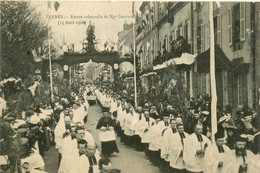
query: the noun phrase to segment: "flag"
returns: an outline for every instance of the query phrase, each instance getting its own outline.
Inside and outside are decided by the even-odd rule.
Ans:
[[[41,62],[42,60],[42,58],[38,56],[35,49],[31,51],[34,58],[34,61],[37,62]]]
[[[47,1],[47,7],[51,9],[51,2],[49,1]]]
[[[217,7],[218,8],[222,5],[220,1],[216,1]]]
[[[54,6],[55,11],[57,11],[60,6],[59,2],[55,1]],[[47,1],[47,7],[50,9],[52,9],[51,1]]]
[[[135,11],[134,10],[134,1],[132,4],[132,13],[134,16]]]
[[[57,11],[60,5],[57,1],[56,1],[54,5],[55,10]]]

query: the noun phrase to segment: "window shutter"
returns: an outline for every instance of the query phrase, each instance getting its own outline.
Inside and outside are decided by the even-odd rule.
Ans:
[[[243,74],[242,77],[242,82],[243,80],[242,85],[242,101],[243,105],[248,104],[248,103],[247,99],[248,101],[247,93],[247,74]]]
[[[228,34],[229,40],[228,38],[229,42],[230,47],[233,43],[233,38],[232,23],[233,21],[232,8],[229,8],[228,11]]]
[[[193,10],[196,11],[196,5],[197,5],[195,1],[193,4]]]
[[[194,83],[193,81],[194,87],[194,96],[196,97],[198,93],[198,74],[196,71],[194,74]]]
[[[201,52],[204,52],[205,50],[205,37],[204,39],[205,35],[205,30],[204,32],[205,28],[203,24],[201,26]]]
[[[194,32],[195,30],[194,34],[195,32],[194,37],[194,49],[193,50],[195,55],[197,52],[197,30],[195,28]]]
[[[245,15],[246,13],[245,14],[246,8],[245,10],[246,5],[245,5],[246,3],[245,2],[241,2],[240,5],[240,39],[241,41],[245,41]]]
[[[221,39],[222,33],[221,34],[222,24],[222,18],[221,20],[222,16],[220,13],[218,16],[217,14],[217,42],[221,48],[222,46],[221,47],[222,39],[222,37]]]
[[[233,79],[233,94],[234,106],[238,106],[238,75],[236,75]]]
[[[233,96],[232,89],[233,78],[232,73],[228,72],[230,73],[227,73],[227,91],[228,97],[227,95],[228,100],[228,104],[232,105],[233,107],[233,101],[232,103],[233,98],[232,100]]]

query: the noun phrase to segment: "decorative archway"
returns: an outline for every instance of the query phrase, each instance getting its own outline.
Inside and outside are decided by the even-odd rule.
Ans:
[[[124,57],[120,56],[118,52],[116,51],[111,51],[113,52],[107,51],[103,51],[101,52],[96,51],[92,52],[80,53],[75,52],[69,53],[63,53],[65,54],[56,60],[53,61],[63,66],[65,65],[70,66],[76,64],[89,62],[91,60],[92,62],[109,64],[114,69],[112,70],[116,70],[116,66],[118,66],[123,62],[129,62],[133,64],[133,59],[131,55],[125,56]]]

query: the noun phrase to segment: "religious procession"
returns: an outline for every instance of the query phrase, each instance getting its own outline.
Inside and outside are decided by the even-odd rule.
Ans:
[[[0,173],[259,173],[260,166],[260,53],[257,46],[260,41],[260,2],[185,2],[127,1],[123,2],[115,1],[96,2],[92,1],[64,1],[1,1],[0,102]]]

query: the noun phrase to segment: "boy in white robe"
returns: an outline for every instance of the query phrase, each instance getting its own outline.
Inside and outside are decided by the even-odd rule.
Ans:
[[[160,158],[159,147],[161,145],[159,145],[161,141],[160,140],[161,132],[160,127],[158,123],[162,120],[158,119],[155,120],[156,124],[157,125],[152,126],[149,131],[150,132],[148,132],[150,136],[148,137],[150,138],[149,149],[148,147],[150,155],[149,156],[150,161],[155,165],[158,165],[158,162]]]
[[[203,127],[200,123],[195,126],[194,133],[187,137],[186,140],[184,149],[183,154],[183,159],[185,163],[185,167],[188,172],[193,173],[198,173],[202,172],[204,168],[203,167],[205,164],[205,152],[207,149],[211,144],[211,142],[206,136],[202,135]]]
[[[150,141],[150,139],[148,131],[150,130],[151,126],[155,125],[155,120],[153,118],[149,117],[150,112],[148,111],[150,110],[145,110],[144,113],[145,118],[142,120],[141,120],[140,124],[142,128],[142,131],[140,135],[141,139],[141,141],[144,147],[144,151],[147,158],[148,158],[149,154],[149,150],[148,149]]]
[[[170,126],[162,131],[162,135],[161,140],[162,138],[161,148],[160,157],[161,155],[160,164],[159,166],[162,172],[168,172],[170,168],[169,166],[170,162],[169,157],[169,140],[172,139],[173,133],[174,135],[177,131],[177,124],[176,119],[170,119]]]
[[[183,150],[185,146],[185,141],[186,139],[189,135],[185,132],[184,131],[184,126],[182,123],[178,123],[180,124],[177,124],[177,128],[178,132],[173,134],[171,138],[169,139],[169,143],[168,147],[169,153],[170,168],[171,172],[178,173],[186,172],[185,171],[185,166],[183,158]]]
[[[133,146],[133,138],[134,132],[132,128],[133,116],[133,108],[131,107],[129,108],[127,108],[126,111],[126,115],[124,125],[125,123],[125,128],[124,132],[126,139],[126,141],[125,141],[128,146]]]
[[[63,113],[62,111],[60,114],[60,118],[58,123],[56,127],[55,128],[54,133],[55,137],[56,149],[58,149],[59,154],[58,163],[60,166],[60,163],[62,155],[61,156],[62,151],[61,151],[63,139],[63,135],[67,130],[65,124],[65,117],[66,115],[66,119],[67,125],[70,121],[68,117],[69,113],[69,109],[67,108],[66,108]]]
[[[138,151],[142,151],[143,150],[141,142],[141,138],[140,136],[142,133],[143,129],[142,124],[142,120],[143,122],[145,118],[142,111],[142,107],[140,106],[138,107],[137,107],[135,112],[134,113],[134,121],[132,125],[134,130],[134,141],[135,147]]]

